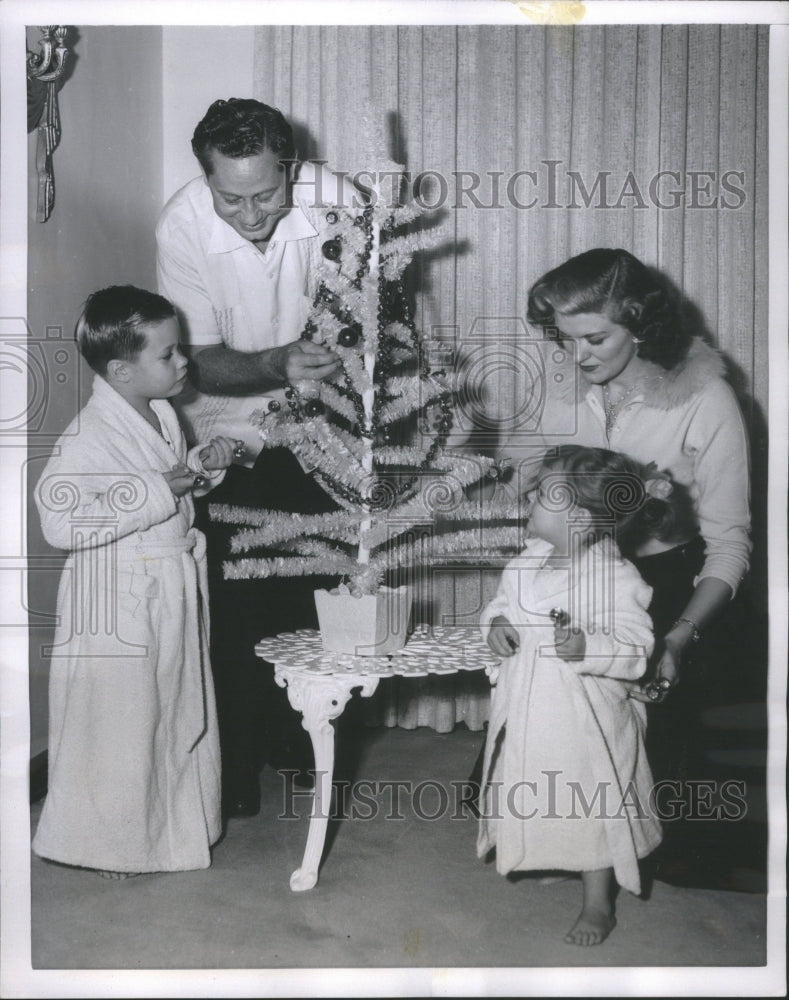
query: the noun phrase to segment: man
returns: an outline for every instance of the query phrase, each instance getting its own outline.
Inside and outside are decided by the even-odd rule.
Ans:
[[[355,207],[353,189],[324,168],[297,163],[291,127],[279,111],[254,100],[231,98],[214,102],[194,132],[192,147],[204,173],[177,192],[164,208],[157,229],[159,290],[178,307],[190,360],[192,387],[179,401],[188,434],[200,439],[220,434],[244,441],[245,453],[211,497],[211,502],[310,513],[336,509],[334,503],[285,449],[264,449],[249,416],[255,410],[285,405],[284,386],[300,378],[328,379],[341,367],[333,351],[300,338],[316,288],[315,270],[322,251],[317,228],[318,208],[325,200]],[[211,651],[217,698],[223,761],[223,805],[226,816],[256,815],[260,806],[259,772],[263,763],[297,770],[306,785],[313,762],[309,740],[283,691],[274,684],[272,667],[255,656],[254,645],[262,637],[316,624],[312,591],[329,580],[224,581],[221,571],[232,529],[209,521],[206,501],[198,511],[198,523],[207,535],[212,638]]]

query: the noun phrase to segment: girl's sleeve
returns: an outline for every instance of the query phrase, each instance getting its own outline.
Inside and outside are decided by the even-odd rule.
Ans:
[[[509,608],[509,601],[503,589],[503,587],[500,583],[499,589],[496,595],[483,610],[480,619],[480,626],[482,634],[484,640],[487,641],[492,621],[497,617],[501,615],[507,616],[507,612]]]
[[[84,442],[74,443],[60,441],[59,454],[50,459],[35,489],[34,495],[45,539],[54,547],[70,550],[93,548],[111,543],[136,531],[143,531],[172,517],[177,511],[177,500],[160,470],[104,471],[112,465],[97,443],[89,449]]]
[[[611,599],[597,602],[584,626],[586,637],[586,652],[583,660],[569,663],[578,673],[605,676],[621,680],[636,681],[645,673],[648,658],[655,646],[651,618],[647,611],[653,591],[642,579],[631,563],[621,560],[612,565],[612,579],[613,587]]]

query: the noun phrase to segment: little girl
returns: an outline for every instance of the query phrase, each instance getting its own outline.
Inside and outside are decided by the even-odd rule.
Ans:
[[[644,750],[645,706],[628,695],[643,674],[654,644],[648,607],[652,590],[619,551],[629,552],[646,537],[669,535],[674,522],[686,518],[689,499],[665,476],[606,449],[565,445],[547,453],[536,488],[528,494],[530,542],[505,570],[496,596],[483,612],[481,625],[490,649],[504,658],[494,690],[484,760],[478,854],[482,858],[495,846],[498,872],[562,870],[582,872],[584,906],[564,941],[586,946],[603,942],[614,926],[614,881],[637,895],[641,892],[638,861],[650,853],[661,840],[661,826],[649,807],[652,778]]]

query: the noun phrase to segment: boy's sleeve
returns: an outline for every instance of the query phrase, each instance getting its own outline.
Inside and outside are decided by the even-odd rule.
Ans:
[[[108,471],[107,455],[97,446],[90,451],[83,446],[76,447],[60,443],[60,454],[50,459],[35,489],[34,497],[41,521],[43,534],[48,543],[57,548],[72,550],[95,547],[111,543],[136,531],[143,531],[172,517],[177,512],[177,500],[160,470]],[[104,454],[104,470],[98,467]]]
[[[204,467],[199,453],[208,445],[205,443],[201,443],[188,450],[186,458],[186,463],[189,469],[205,478],[205,485],[192,489],[193,496],[204,496],[224,480],[227,469],[209,470]]]

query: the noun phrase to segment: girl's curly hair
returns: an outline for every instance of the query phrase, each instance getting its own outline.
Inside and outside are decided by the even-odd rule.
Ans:
[[[562,444],[548,452],[542,463],[541,476],[547,503],[560,503],[567,509],[574,504],[592,514],[591,542],[613,533],[621,553],[627,558],[632,558],[640,545],[652,537],[667,543],[683,541],[698,531],[693,503],[688,490],[654,465],[645,465],[623,454],[605,449]]]
[[[581,313],[605,313],[611,321],[626,328],[638,342],[637,356],[671,370],[686,356],[692,336],[682,320],[678,302],[656,275],[632,254],[622,249],[595,248],[570,259],[543,275],[529,291],[527,318],[530,323],[544,327],[548,335],[555,337],[556,315],[573,315]]]

